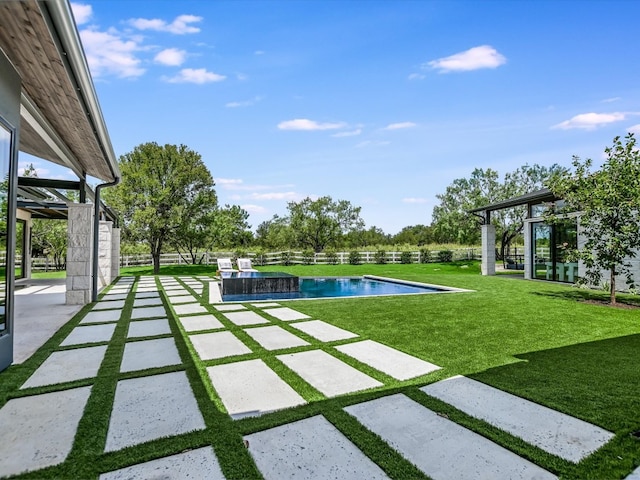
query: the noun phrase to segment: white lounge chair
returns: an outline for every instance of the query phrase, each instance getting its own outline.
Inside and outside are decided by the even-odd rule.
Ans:
[[[218,258],[217,261],[218,267],[218,271],[221,272],[236,272],[239,270],[234,269],[230,258]]]
[[[237,261],[237,265],[240,272],[258,272],[258,270],[257,270],[252,267],[251,260],[247,258],[238,258]]]

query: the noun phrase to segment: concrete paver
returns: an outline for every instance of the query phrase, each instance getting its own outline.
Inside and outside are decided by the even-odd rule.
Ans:
[[[158,317],[166,317],[167,313],[163,306],[155,306],[153,307],[147,307],[135,308],[132,310],[131,317],[132,320],[138,319]]]
[[[117,384],[107,436],[105,451],[113,451],[159,438],[176,435],[205,428],[205,424],[184,371],[123,380]]]
[[[123,300],[127,299],[128,294],[115,294],[107,293],[102,297],[102,301]]]
[[[520,438],[552,454],[573,462],[578,462],[601,447],[615,436],[614,434],[594,425],[508,393],[469,378],[457,376],[420,388],[426,393],[448,403],[470,415],[479,418]]]
[[[138,287],[136,291],[137,293],[152,292],[156,292],[158,291],[158,287],[156,286],[149,286],[147,287]]]
[[[70,333],[60,345],[65,346],[77,345],[91,343],[107,342],[112,338],[116,325],[115,323],[111,323],[107,324],[99,324],[95,325],[79,326],[73,329]]]
[[[125,304],[125,300],[115,300],[111,301],[101,301],[97,302],[95,306],[92,309],[93,311],[109,309],[122,309]]]
[[[326,396],[330,397],[382,386],[383,384],[336,358],[321,350],[313,350],[298,353],[278,355],[277,358],[306,381]]]
[[[628,476],[624,479],[627,480],[640,480],[640,467],[638,467]]]
[[[172,305],[184,303],[193,303],[198,301],[196,298],[189,294],[185,295],[175,296],[169,297],[169,301]]]
[[[64,461],[71,450],[78,425],[90,394],[91,386],[18,398],[9,400],[0,410],[0,430],[2,437],[0,444],[0,477],[9,476],[58,464]]]
[[[136,294],[136,297],[133,304],[133,308],[137,308],[149,306],[153,306],[162,305],[162,301],[160,297],[158,296],[146,298],[138,298]]]
[[[225,311],[229,311],[246,310],[246,307],[240,304],[231,304],[227,305],[217,305],[213,307],[218,311],[224,312]]]
[[[279,308],[272,308],[264,311],[268,314],[277,318],[283,321],[289,321],[305,319],[311,318],[307,315],[292,309],[288,307],[281,307]]]
[[[215,389],[231,417],[235,419],[259,415],[273,411],[305,404],[306,402],[298,393],[285,382],[261,360],[256,359],[208,367],[207,372]]]
[[[171,332],[169,324],[167,319],[157,319],[155,320],[143,320],[132,322],[129,325],[127,338],[135,338],[170,334]]]
[[[253,303],[250,305],[256,308],[269,308],[278,307],[282,306],[278,303],[272,302],[267,302],[263,303]]]
[[[381,479],[388,478],[380,468],[366,456],[335,427],[322,416],[316,416],[245,436],[245,440],[249,441],[249,451],[255,461],[258,468],[266,480],[277,480],[285,478],[330,480],[338,478],[353,479]]]
[[[121,310],[101,310],[97,311],[92,311],[88,312],[85,316],[79,323],[82,324],[100,323],[113,322],[117,322],[120,318],[121,314]]]
[[[399,380],[407,380],[416,377],[428,374],[441,368],[438,366],[374,341],[370,340],[366,340],[334,347],[339,351],[395,378]]]
[[[115,480],[182,479],[189,478],[198,479],[221,480],[225,479],[212,447],[204,447],[135,465],[99,475],[99,480]]]
[[[126,343],[125,346],[121,363],[121,372],[128,372],[173,365],[178,365],[182,363],[176,346],[173,338],[164,338],[158,339],[146,340]]]
[[[136,292],[134,296],[136,300],[140,299],[149,298],[159,298],[160,296],[159,292],[155,291],[156,292],[151,291],[153,292]]]
[[[92,378],[96,376],[102,362],[107,349],[107,345],[101,346],[86,347],[69,350],[54,352],[46,359],[21,387],[21,389],[46,385],[51,385],[83,379]]]
[[[206,309],[202,306],[198,304],[184,304],[180,305],[172,306],[177,315],[201,314],[208,313]]]
[[[189,337],[195,349],[202,360],[209,360],[252,353],[250,349],[245,345],[230,332],[226,331],[217,332],[191,335]]]
[[[216,318],[212,315],[198,315],[194,316],[180,317],[178,319],[179,321],[187,332],[192,332],[206,330],[210,330],[224,328],[224,325]]]
[[[340,328],[332,325],[320,320],[309,321],[292,323],[291,326],[323,342],[328,342],[349,339],[358,337],[358,335],[349,331]]]
[[[239,312],[233,312],[223,313],[224,317],[236,325],[241,326],[253,325],[260,324],[270,323],[271,322],[257,313],[252,311],[241,311]]]
[[[276,350],[288,348],[292,348],[311,344],[293,334],[276,325],[271,326],[250,328],[244,331],[263,347],[268,350]]]
[[[378,435],[393,448],[427,475],[435,480],[480,478],[487,479],[501,478],[534,479],[556,479],[552,474],[483,437],[439,415],[401,394],[397,394],[343,408],[346,412],[352,415],[369,430]]]

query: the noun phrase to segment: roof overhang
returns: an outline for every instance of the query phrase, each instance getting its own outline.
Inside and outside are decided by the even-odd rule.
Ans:
[[[111,143],[68,0],[10,0],[0,2],[0,48],[11,61],[21,78],[22,84],[21,106],[20,151],[27,153],[69,168],[81,179],[88,175],[112,183],[120,174],[116,157]]]
[[[468,211],[469,213],[488,212],[525,205],[529,205],[547,202],[552,202],[559,199],[548,189],[544,188],[539,190],[491,204]]]

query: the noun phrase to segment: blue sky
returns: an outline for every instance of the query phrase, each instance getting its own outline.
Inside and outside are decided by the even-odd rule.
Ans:
[[[474,168],[492,168],[503,174],[527,163],[570,165],[572,154],[598,161],[614,136],[640,130],[640,64],[637,60],[637,20],[640,16],[640,2],[630,1],[352,1],[98,1],[72,4],[116,156],[122,155],[143,142],[183,144],[200,153],[214,177],[220,203],[237,204],[249,211],[252,228],[276,214],[286,214],[286,202],[327,195],[360,205],[367,227],[376,226],[391,234],[408,225],[429,224],[436,198],[455,178],[468,177]],[[52,169],[45,162],[37,168]]]

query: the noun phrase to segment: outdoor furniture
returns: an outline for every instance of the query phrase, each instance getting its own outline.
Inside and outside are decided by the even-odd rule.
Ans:
[[[247,258],[238,258],[236,263],[240,272],[258,272],[258,270],[254,269],[252,266],[251,260]]]
[[[217,261],[218,268],[218,272],[236,272],[239,270],[234,269],[230,258],[218,258]]]

